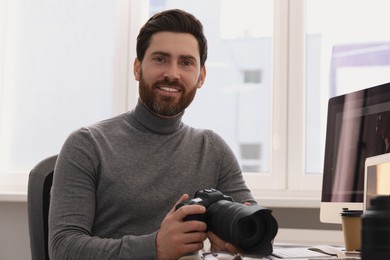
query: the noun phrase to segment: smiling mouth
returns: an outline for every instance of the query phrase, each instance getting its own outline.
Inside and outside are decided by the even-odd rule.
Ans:
[[[181,91],[180,89],[164,86],[158,86],[158,89],[168,92],[176,92],[176,93]]]

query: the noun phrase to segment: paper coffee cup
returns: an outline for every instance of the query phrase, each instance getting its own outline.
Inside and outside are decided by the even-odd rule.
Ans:
[[[344,238],[345,247],[346,251],[353,251],[360,250],[361,246],[361,217],[363,212],[360,210],[352,210],[344,209],[341,213],[342,223],[342,227]]]

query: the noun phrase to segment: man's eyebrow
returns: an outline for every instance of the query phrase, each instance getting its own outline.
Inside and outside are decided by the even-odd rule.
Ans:
[[[196,58],[194,56],[190,55],[180,55],[180,58],[185,59],[191,59],[196,61]]]
[[[156,51],[151,53],[153,54],[151,55],[160,55],[169,57],[172,55],[166,52],[160,51]]]
[[[161,51],[156,51],[151,53],[153,54],[151,55],[161,55],[166,57],[170,57],[173,56],[169,53]],[[182,59],[191,59],[196,60],[196,58],[192,55],[180,55],[179,58]]]

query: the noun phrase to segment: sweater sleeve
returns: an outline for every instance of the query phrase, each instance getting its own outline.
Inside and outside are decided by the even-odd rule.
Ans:
[[[131,235],[115,238],[103,238],[94,236],[92,229],[95,215],[96,199],[96,190],[99,184],[99,169],[100,165],[97,150],[90,134],[84,129],[71,134],[65,143],[58,157],[55,170],[52,189],[49,217],[49,249],[50,259],[84,259],[155,259],[155,242],[156,232],[149,234],[137,236]]]
[[[250,202],[252,204],[257,204],[251,193],[244,180],[240,166],[236,157],[231,149],[225,141],[217,134],[213,132],[209,133],[213,135],[214,145],[220,149],[220,153],[221,157],[219,158],[220,164],[219,169],[219,176],[218,183],[216,188],[223,193],[232,197],[234,201],[242,203],[246,202]]]

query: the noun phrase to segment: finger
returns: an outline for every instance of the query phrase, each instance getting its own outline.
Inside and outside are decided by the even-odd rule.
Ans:
[[[182,250],[186,252],[188,255],[188,253],[192,253],[203,249],[204,247],[204,243],[202,242],[197,242],[195,243],[191,243],[185,244],[182,246]]]
[[[239,251],[237,248],[237,247],[230,243],[223,240],[213,233],[213,232],[210,231],[206,233],[210,241],[211,245],[211,250],[214,251],[226,251],[232,253],[239,253]]]
[[[186,205],[181,207],[173,214],[175,214],[175,218],[178,220],[182,220],[186,217],[190,215],[198,215],[203,214],[206,212],[206,208],[204,206],[198,205]]]
[[[224,248],[224,243],[226,243],[212,232],[210,231],[206,233],[210,241],[211,245],[213,251],[222,251]]]
[[[184,233],[197,232],[201,232],[205,234],[203,235],[207,238],[206,232],[207,228],[207,224],[205,222],[194,220],[195,221],[190,220],[192,221],[186,221],[182,222],[182,230]]]
[[[183,194],[179,200],[177,201],[176,205],[185,200],[188,200],[189,199],[189,195],[187,194]]]
[[[185,233],[183,236],[183,243],[188,244],[195,243],[199,243],[205,241],[207,238],[207,234],[204,232],[188,232],[190,233]]]
[[[240,253],[240,252],[237,248],[237,247],[232,244],[228,242],[226,242],[225,245],[225,250],[231,253]]]
[[[172,213],[176,211],[176,207],[177,205],[185,200],[189,199],[189,195],[187,194],[183,194],[180,199],[176,202],[174,206],[170,211],[170,213]]]

